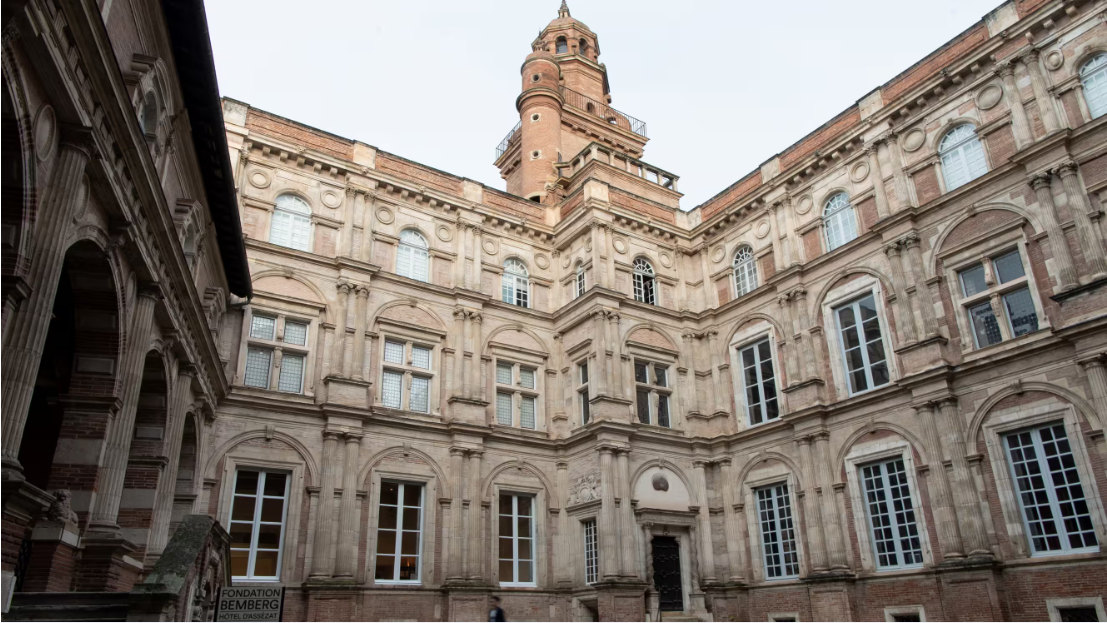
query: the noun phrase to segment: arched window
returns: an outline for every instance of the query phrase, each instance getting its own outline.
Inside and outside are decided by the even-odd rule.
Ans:
[[[576,266],[575,283],[575,297],[579,297],[585,294],[586,290],[586,277],[583,263],[578,262]]]
[[[827,251],[831,251],[851,241],[857,237],[857,231],[856,218],[853,207],[850,203],[846,193],[840,192],[831,197],[824,206],[823,217]]]
[[[529,307],[529,278],[527,269],[523,262],[515,258],[510,258],[504,262],[504,270],[502,276],[502,298],[503,302],[526,308]]]
[[[1086,62],[1080,70],[1080,77],[1084,92],[1085,100],[1090,114],[1093,119],[1101,116],[1107,113],[1107,53],[1100,52]]]
[[[743,245],[738,249],[733,262],[735,290],[735,296],[739,297],[753,290],[758,286],[755,259],[753,255],[752,250],[749,246]]]
[[[310,245],[311,217],[311,209],[307,202],[295,195],[285,194],[277,197],[276,204],[272,219],[269,241],[273,244],[303,251],[308,251]]]
[[[583,56],[587,56],[588,44],[586,40],[582,38],[578,43],[578,53]]]
[[[984,154],[983,147],[976,134],[973,126],[969,124],[963,124],[954,128],[944,136],[939,146],[939,151],[947,193],[987,173],[988,169]]]
[[[568,52],[567,40],[563,37],[559,37],[556,41],[556,54],[564,54]]]
[[[142,106],[140,122],[143,132],[147,140],[152,140],[156,138],[157,116],[157,104],[156,97],[153,91],[149,91],[145,94]]]
[[[633,293],[635,300],[652,305],[656,305],[656,295],[655,272],[651,264],[645,258],[636,258],[633,265],[634,272],[633,277]]]
[[[413,279],[425,282],[429,282],[429,256],[428,245],[425,238],[418,232],[410,228],[401,232],[396,262],[396,274]]]

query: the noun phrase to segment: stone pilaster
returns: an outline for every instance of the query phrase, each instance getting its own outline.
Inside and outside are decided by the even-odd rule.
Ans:
[[[464,579],[462,545],[464,539],[462,502],[463,494],[463,462],[466,450],[460,447],[451,447],[450,452],[450,470],[448,486],[451,494],[450,513],[451,520],[448,543],[447,569],[446,582],[456,582]]]
[[[352,346],[352,379],[361,380],[365,377],[365,337],[367,329],[367,308],[370,291],[366,286],[356,286],[356,304],[354,332]]]
[[[346,433],[342,492],[340,503],[339,530],[335,569],[335,578],[351,580],[355,578],[358,548],[357,493],[357,479],[362,435],[358,433]]]
[[[466,575],[472,581],[480,581],[482,577],[483,560],[482,533],[482,523],[481,519],[482,511],[481,474],[482,452],[478,450],[468,450],[468,496],[469,500],[468,515],[468,543],[466,567]]]
[[[168,532],[171,519],[176,488],[176,483],[185,415],[189,402],[190,394],[189,389],[196,374],[196,368],[192,364],[182,363],[179,367],[174,388],[174,393],[170,416],[166,446],[168,450],[168,462],[166,468],[162,470],[157,490],[153,516],[151,521],[150,536],[147,548],[147,560],[163,551],[169,540]]]
[[[781,354],[785,362],[785,369],[787,376],[787,385],[791,386],[802,381],[797,360],[800,354],[792,351],[791,347],[794,343],[795,330],[792,321],[790,294],[780,294],[777,299],[781,314],[780,319],[782,329],[785,335],[781,336],[782,342],[787,342],[789,354]]]
[[[915,414],[923,434],[926,447],[929,451],[929,468],[927,480],[932,510],[936,520],[941,549],[944,558],[950,560],[964,557],[964,550],[956,515],[953,510],[952,497],[944,463],[941,442],[933,404],[925,403],[914,406]]]
[[[699,564],[700,576],[704,582],[713,583],[717,581],[716,577],[711,529],[709,502],[707,494],[705,469],[707,462],[700,460],[694,460],[693,465],[696,493],[699,502],[698,513],[698,526],[696,531],[700,540],[699,545]]]
[[[116,536],[119,530],[117,520],[128,462],[143,375],[144,362],[148,351],[156,304],[162,297],[160,286],[154,282],[141,286],[132,315],[132,323],[126,338],[126,349],[120,369],[119,386],[123,388],[122,406],[117,416],[109,426],[100,483],[90,519],[88,531]]]
[[[340,247],[338,255],[344,257],[351,257],[353,252],[353,232],[355,208],[359,195],[353,187],[347,187],[345,190],[344,219],[341,231]]]
[[[870,170],[870,175],[872,179],[875,196],[878,220],[885,218],[889,215],[889,206],[877,145],[873,144],[865,147],[865,152],[868,158]]]
[[[332,353],[332,363],[330,367],[331,373],[336,376],[342,376],[346,373],[344,363],[348,329],[348,306],[351,295],[354,291],[354,286],[344,280],[340,280],[336,286],[337,293],[335,317],[335,335]]]
[[[466,267],[467,259],[467,246],[468,230],[471,225],[465,223],[459,219],[456,226],[455,241],[454,251],[456,252],[456,259],[453,268],[453,283],[455,288],[469,288],[468,283]]]
[[[908,188],[907,177],[904,171],[901,150],[896,133],[890,132],[877,145],[879,151],[882,151],[888,161],[892,171],[893,185],[895,192],[895,200],[891,205],[893,213],[913,205]]]
[[[682,347],[680,355],[681,365],[685,370],[684,375],[684,387],[681,393],[682,407],[682,417],[686,418],[689,413],[702,411],[702,407],[698,403],[698,394],[696,384],[694,345],[695,334],[685,330],[682,334]]]
[[[705,242],[698,247],[701,264],[704,309],[711,309],[719,306],[718,294],[715,289],[715,285],[711,277],[709,254],[709,244]]]
[[[845,532],[842,527],[842,519],[838,511],[834,486],[834,465],[829,446],[829,434],[824,431],[815,435],[814,446],[815,484],[817,485],[829,566],[831,570],[847,570],[849,566]]]
[[[993,555],[985,531],[975,484],[969,468],[964,440],[964,422],[959,409],[957,399],[951,396],[937,402],[942,416],[942,428],[945,432],[945,448],[950,458],[952,483],[952,499],[956,509],[963,546],[969,556],[984,556],[989,557]]]
[[[617,470],[619,483],[620,537],[622,576],[637,579],[637,555],[638,548],[635,536],[636,529],[633,509],[631,503],[631,489],[629,461],[628,459],[629,449],[621,448],[617,451]]]
[[[1078,285],[1073,260],[1064,234],[1059,224],[1051,189],[1051,176],[1048,172],[1032,176],[1029,182],[1036,195],[1041,219],[1049,239],[1051,250],[1058,274],[1059,287],[1061,292],[1072,289]]]
[[[710,350],[709,354],[711,363],[712,384],[714,388],[714,413],[728,413],[726,380],[723,376],[722,366],[723,362],[722,352],[718,343],[718,328],[712,328],[706,332]]]
[[[362,233],[361,249],[360,251],[362,261],[372,263],[373,238],[375,215],[375,193],[366,191],[365,195],[361,221]]]
[[[1049,90],[1049,86],[1041,68],[1039,51],[1032,48],[1024,54],[1020,60],[1024,63],[1028,71],[1041,119],[1047,133],[1054,132],[1060,128],[1054,99]]]
[[[615,481],[612,455],[615,451],[614,446],[599,446],[601,477],[601,502],[599,532],[602,577],[606,579],[617,580],[620,575],[620,557],[618,552],[617,521],[615,505]]]
[[[1097,354],[1079,361],[1088,377],[1092,392],[1092,400],[1098,414],[1107,414],[1107,369],[1103,354]],[[1095,443],[1100,456],[1101,465],[1107,465],[1107,441],[1101,433]]]
[[[338,463],[337,446],[341,434],[336,431],[323,431],[323,457],[319,499],[317,508],[311,573],[310,579],[327,579],[332,576],[334,567],[331,553],[332,525],[336,472],[335,468]]]
[[[1011,112],[1015,140],[1017,148],[1020,149],[1033,142],[1030,124],[1019,92],[1014,74],[1014,64],[1008,60],[998,64],[996,72],[1003,82],[1004,97]]]
[[[815,487],[816,477],[813,466],[811,454],[811,437],[804,437],[796,440],[800,455],[801,468],[803,472],[803,504],[808,537],[810,565],[814,573],[825,572],[829,569],[821,524],[821,519]]]
[[[922,322],[919,334],[925,338],[932,338],[940,335],[935,310],[934,298],[927,280],[921,256],[919,237],[913,233],[907,235],[903,240],[903,247],[906,253],[905,271],[908,282],[914,284],[917,300]]]
[[[744,582],[743,571],[745,567],[742,558],[742,551],[739,545],[742,538],[735,508],[734,481],[731,458],[725,457],[717,461],[720,468],[720,478],[724,511],[724,525],[730,574],[728,580],[732,582]]]
[[[612,367],[611,371],[613,390],[613,395],[618,398],[625,398],[624,373],[624,365],[622,359],[622,351],[620,323],[620,314],[611,311],[607,316],[609,327],[609,331],[607,339],[609,345],[612,351]]]
[[[1103,240],[1098,233],[1099,229],[1091,220],[1088,199],[1075,162],[1068,161],[1058,166],[1057,173],[1061,180],[1068,200],[1069,211],[1074,221],[1076,231],[1084,258],[1092,273],[1091,279],[1094,281],[1107,278],[1107,260],[1104,255]]]
[[[901,345],[909,345],[917,342],[917,338],[915,316],[910,304],[901,258],[901,247],[900,242],[896,241],[885,246],[884,251],[891,268],[893,284],[896,291],[895,307],[897,321],[896,325],[901,341]]]
[[[464,354],[466,347],[465,339],[466,335],[466,318],[467,312],[462,308],[458,307],[453,310],[454,323],[453,344],[453,360],[452,397],[462,398],[465,396],[464,387]]]
[[[606,312],[598,310],[592,313],[594,325],[593,340],[594,355],[595,357],[591,372],[595,381],[595,395],[602,396],[608,395],[607,353],[605,320]]]
[[[792,296],[798,312],[796,321],[800,324],[796,332],[798,334],[802,333],[803,339],[801,346],[804,366],[804,380],[810,380],[818,377],[818,370],[815,358],[815,346],[810,317],[806,300],[807,290],[801,287],[793,291]]]
[[[23,431],[32,397],[51,317],[59,279],[63,269],[73,214],[81,205],[84,172],[94,149],[89,129],[64,130],[49,181],[44,187],[29,255],[30,260],[26,280],[32,290],[8,321],[3,336],[4,364],[0,373],[2,381],[2,460],[5,468],[16,468]]]
[[[483,334],[482,330],[483,316],[480,312],[471,312],[470,317],[472,348],[472,365],[470,369],[470,377],[471,397],[475,400],[485,400],[484,392],[485,388],[482,379],[482,361],[481,346],[483,342]]]

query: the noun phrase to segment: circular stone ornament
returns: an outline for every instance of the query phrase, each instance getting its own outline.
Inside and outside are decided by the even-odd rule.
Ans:
[[[1003,94],[1003,89],[996,83],[991,83],[978,91],[975,98],[977,106],[981,109],[986,110],[993,108],[1001,101]]]
[[[445,242],[451,241],[453,237],[453,231],[448,227],[444,225],[439,225],[436,230],[436,234],[439,239]]]
[[[496,255],[498,252],[498,245],[494,239],[485,239],[482,244],[483,249],[486,254],[491,255]]]
[[[561,264],[563,268],[568,268],[572,261],[572,257],[568,254],[563,254]]]
[[[626,241],[620,238],[616,238],[613,242],[614,249],[621,254],[625,254],[627,251],[627,245]]]
[[[386,207],[380,207],[376,213],[378,221],[384,224],[391,224],[394,220],[394,213],[390,208]]]
[[[713,262],[718,263],[724,260],[725,255],[725,251],[723,246],[716,246],[711,252],[710,258]]]
[[[666,268],[671,268],[673,263],[672,258],[668,253],[663,252],[659,254],[659,260],[662,265]]]
[[[334,209],[340,206],[342,202],[341,196],[337,192],[328,190],[323,192],[321,196],[321,201],[326,207]]]
[[[905,151],[909,152],[913,152],[919,149],[925,143],[925,133],[920,128],[915,128],[907,133],[904,137],[902,146]]]
[[[868,163],[863,161],[855,164],[850,171],[850,179],[856,183],[863,181],[869,176],[869,167]]]
[[[771,227],[768,221],[762,219],[757,225],[755,231],[755,235],[758,239],[762,239],[769,235]]]
[[[550,263],[549,258],[544,254],[538,253],[540,254],[536,254],[534,259],[535,263],[539,268],[544,270],[550,267]]]
[[[270,186],[271,182],[271,177],[264,171],[258,170],[250,173],[249,180],[251,185],[257,188],[266,188]]]
[[[44,161],[51,157],[57,143],[57,121],[55,112],[52,106],[45,104],[38,110],[33,123],[33,131],[35,147],[35,155],[39,161]]]
[[[796,205],[795,209],[797,213],[802,215],[808,213],[811,209],[813,205],[812,198],[808,195],[800,198]]]
[[[1047,68],[1052,71],[1056,71],[1062,67],[1064,63],[1064,55],[1058,50],[1052,50],[1044,56],[1044,63]]]
[[[655,474],[651,480],[651,483],[654,490],[665,492],[669,490],[669,483],[667,478],[663,475],[659,473],[660,474]]]

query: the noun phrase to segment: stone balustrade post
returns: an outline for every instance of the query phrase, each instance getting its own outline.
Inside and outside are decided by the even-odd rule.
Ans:
[[[1059,286],[1061,292],[1073,289],[1078,283],[1072,258],[1065,235],[1059,224],[1051,188],[1051,176],[1048,172],[1035,175],[1030,179],[1030,184],[1036,194],[1041,220],[1048,237],[1053,258],[1057,268]]]
[[[343,469],[343,483],[340,503],[339,528],[335,570],[335,577],[343,579],[353,579],[355,575],[358,550],[357,491],[357,479],[362,435],[358,433],[345,433],[345,453]]]

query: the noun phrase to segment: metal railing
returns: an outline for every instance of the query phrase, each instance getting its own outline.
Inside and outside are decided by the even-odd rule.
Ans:
[[[521,119],[507,135],[496,148],[496,153],[495,160],[498,160],[507,150],[511,144],[512,140],[516,138],[521,128]]]
[[[625,113],[619,111],[602,102],[596,100],[565,87],[561,87],[560,91],[565,103],[602,119],[614,125],[622,127],[647,139],[646,123]]]

